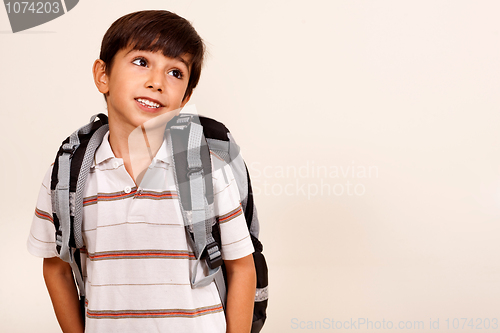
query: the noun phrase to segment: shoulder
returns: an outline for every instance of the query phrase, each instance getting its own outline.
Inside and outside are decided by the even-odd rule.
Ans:
[[[53,170],[54,164],[53,162],[48,168],[45,173],[42,182],[42,186],[45,190],[45,191],[50,197],[51,193],[51,178]]]

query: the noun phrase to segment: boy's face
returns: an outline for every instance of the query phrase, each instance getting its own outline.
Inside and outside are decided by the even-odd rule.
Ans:
[[[164,56],[161,52],[134,50],[129,48],[120,50],[115,56],[108,76],[105,72],[102,60],[96,60],[93,70],[96,84],[100,92],[106,94],[108,110],[108,114],[115,128],[129,132],[153,118],[159,115],[172,111],[172,116],[176,115],[189,99],[189,95],[183,100],[189,80],[190,71],[189,64],[189,55],[184,55],[175,59]]]

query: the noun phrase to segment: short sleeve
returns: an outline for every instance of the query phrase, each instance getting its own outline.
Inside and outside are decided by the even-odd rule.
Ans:
[[[222,256],[223,260],[233,260],[242,258],[254,252],[254,250],[240,202],[239,191],[233,174],[230,167],[222,159],[212,152],[213,179],[214,191],[214,205],[215,213],[218,217],[221,235],[222,251]]]
[[[52,171],[52,167],[51,165],[45,176],[41,187],[39,193],[27,243],[28,251],[33,255],[38,257],[47,258],[59,256],[58,255],[55,242],[55,229],[53,220],[51,200],[50,183],[50,179]]]

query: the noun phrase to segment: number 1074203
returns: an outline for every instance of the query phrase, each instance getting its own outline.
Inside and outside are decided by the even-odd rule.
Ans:
[[[19,14],[29,13],[38,14],[59,13],[61,10],[59,2],[50,2],[48,1],[42,2],[9,2],[5,3],[8,14],[14,13]]]

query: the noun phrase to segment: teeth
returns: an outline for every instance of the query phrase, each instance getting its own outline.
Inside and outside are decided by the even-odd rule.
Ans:
[[[153,102],[152,101],[140,98],[138,98],[137,101],[146,106],[154,108],[159,108],[160,106],[160,104]]]

